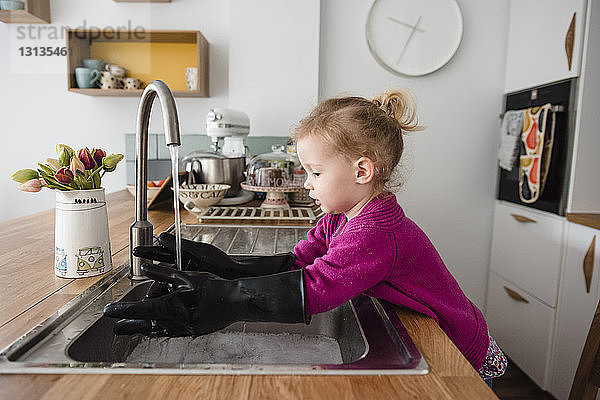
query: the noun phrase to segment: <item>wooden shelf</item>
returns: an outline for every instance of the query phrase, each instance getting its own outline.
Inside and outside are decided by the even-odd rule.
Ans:
[[[50,13],[49,0],[25,0],[25,9],[19,10],[0,10],[0,21],[6,23],[33,24],[48,24],[51,22],[50,17]]]
[[[74,88],[70,88],[69,91],[90,96],[102,96],[125,97],[140,97],[144,89],[133,90],[115,89],[110,89],[90,88],[86,89]],[[174,97],[207,97],[199,90],[172,90]]]
[[[160,79],[168,85],[176,97],[209,97],[209,44],[200,31],[163,30],[137,31],[122,30],[118,31],[71,29],[67,29],[66,33],[68,53],[67,62],[67,88],[70,92],[93,96],[139,97],[143,90],[106,89],[94,88],[81,89],[77,86],[74,69],[82,65],[81,60],[89,58],[101,59],[110,64],[122,65],[127,71],[127,77],[136,77],[146,84],[155,79]],[[198,90],[187,90],[185,74],[185,67],[198,67]]]

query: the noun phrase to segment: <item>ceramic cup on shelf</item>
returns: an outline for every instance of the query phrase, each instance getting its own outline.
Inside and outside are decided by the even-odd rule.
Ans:
[[[82,62],[83,66],[87,68],[95,69],[101,71],[105,70],[104,69],[105,62],[103,60],[97,59],[83,59]]]
[[[78,278],[94,276],[104,273],[112,269],[112,264],[107,212],[104,188],[98,189],[63,191],[56,191],[55,230],[55,275],[64,278]]]
[[[122,79],[115,76],[110,72],[104,71],[100,73],[99,85],[101,89],[122,89]]]
[[[77,84],[79,88],[91,88],[95,86],[97,81],[100,77],[100,73],[98,70],[84,67],[77,67],[75,70],[75,75]]]
[[[142,82],[137,78],[128,77],[128,78],[121,79],[123,88],[127,90],[133,90],[140,89],[141,87]]]
[[[107,64],[106,63],[105,68],[106,71],[111,73],[114,77],[119,78],[124,78],[126,74],[126,70],[124,67],[114,64]]]
[[[198,68],[194,67],[187,67],[186,70],[186,81],[188,90],[197,90],[199,89],[198,84]]]

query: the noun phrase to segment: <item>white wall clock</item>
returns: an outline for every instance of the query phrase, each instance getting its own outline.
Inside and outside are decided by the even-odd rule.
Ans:
[[[385,68],[396,74],[411,76],[419,76],[431,73],[439,69],[449,62],[459,47],[462,38],[463,22],[461,11],[455,0],[375,0],[367,17],[366,30],[366,36],[369,48],[375,59]]]

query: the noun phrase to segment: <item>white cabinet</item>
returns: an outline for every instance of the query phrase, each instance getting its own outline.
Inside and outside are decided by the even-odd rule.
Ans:
[[[503,351],[534,381],[542,388],[546,388],[549,368],[555,309],[544,304],[521,289],[493,272],[491,271],[488,290],[487,317],[488,329]]]
[[[504,202],[497,202],[495,209],[490,269],[520,287],[549,306],[555,307],[557,294],[561,256],[564,219],[555,215]]]
[[[496,203],[486,314],[491,333],[510,358],[543,389],[551,392],[558,400],[567,399],[583,347],[600,295],[600,231],[573,223],[567,223],[564,218],[504,202]],[[567,203],[567,213],[600,213],[600,186],[598,182],[600,171],[600,89],[600,0],[511,0],[505,92],[511,92],[572,77],[579,76],[576,103],[570,106],[575,132],[571,164],[566,168],[570,173],[569,193]],[[569,69],[565,49],[565,38],[574,13],[575,17],[572,61]],[[587,278],[584,272],[584,259],[586,263]]]
[[[573,223],[568,223],[568,232],[565,261],[563,269],[558,307],[553,363],[553,369],[550,385],[550,391],[558,400],[567,399],[585,341],[600,295],[599,285],[600,279],[600,231]],[[584,272],[584,260],[587,261],[588,278]]]
[[[510,9],[510,22],[508,40],[505,88],[505,92],[510,92],[572,77],[579,76],[585,17],[586,0],[511,0]],[[572,55],[570,64],[566,48],[567,36],[573,37]],[[574,29],[569,29],[574,16]]]
[[[486,318],[490,332],[507,355],[530,377],[543,389],[547,389],[550,374],[552,346],[562,253],[564,218],[552,214],[497,200],[495,210],[486,313]]]

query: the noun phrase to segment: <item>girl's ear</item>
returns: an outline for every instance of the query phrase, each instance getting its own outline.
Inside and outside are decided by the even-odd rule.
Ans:
[[[354,166],[355,172],[356,182],[360,184],[365,184],[371,182],[374,177],[375,169],[373,161],[367,157],[361,157],[355,162]]]

